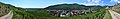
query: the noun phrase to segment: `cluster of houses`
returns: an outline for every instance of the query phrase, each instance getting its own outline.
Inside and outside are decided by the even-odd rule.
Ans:
[[[95,10],[46,10],[49,11],[52,16],[56,16],[63,17],[74,16],[84,14],[95,13],[97,11]]]

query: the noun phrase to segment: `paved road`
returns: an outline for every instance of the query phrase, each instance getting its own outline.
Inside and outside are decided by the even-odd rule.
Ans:
[[[0,18],[1,19],[12,19],[13,13],[11,10],[8,14],[1,17]]]
[[[111,10],[108,10],[110,13],[112,17],[112,19],[120,19],[120,14]]]

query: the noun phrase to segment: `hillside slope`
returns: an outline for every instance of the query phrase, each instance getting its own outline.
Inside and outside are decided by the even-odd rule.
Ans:
[[[117,6],[112,7],[112,10],[120,10],[120,4],[115,5]]]
[[[88,6],[76,4],[56,4],[58,5],[53,5],[49,6],[46,8],[44,9],[51,10],[88,10],[89,8],[98,10],[99,9],[104,9],[106,7],[104,6]],[[96,9],[96,7],[97,7],[97,8]]]

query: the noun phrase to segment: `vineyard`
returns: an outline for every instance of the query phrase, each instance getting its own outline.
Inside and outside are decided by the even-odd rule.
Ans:
[[[47,17],[43,19],[103,19],[104,15],[105,15],[105,11],[100,10],[100,11],[94,13],[83,15],[79,16],[75,16],[65,17]]]
[[[12,19],[103,19],[103,17],[104,17],[106,13],[105,9],[100,10],[94,13],[87,14],[83,15],[72,16],[68,17],[62,17],[50,16],[48,11],[44,10],[28,10],[26,11],[23,9],[18,8],[9,4],[5,4],[0,2],[1,5],[6,7],[7,8],[11,10],[13,10],[14,14]]]

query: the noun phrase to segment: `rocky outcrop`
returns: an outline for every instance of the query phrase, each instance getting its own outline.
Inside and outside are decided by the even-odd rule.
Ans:
[[[2,6],[0,6],[0,16],[5,14],[9,12],[9,10]]]

